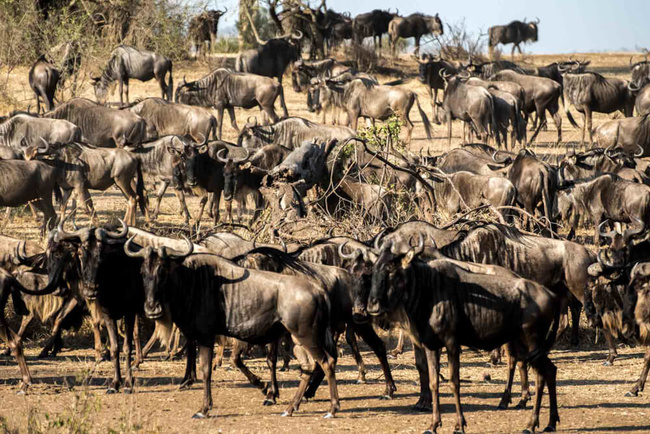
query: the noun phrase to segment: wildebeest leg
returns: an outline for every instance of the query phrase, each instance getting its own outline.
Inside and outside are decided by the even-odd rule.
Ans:
[[[222,366],[225,349],[228,342],[228,337],[221,335],[217,335],[216,341],[218,348],[216,354],[214,358],[213,369],[215,369]]]
[[[641,374],[635,385],[633,387],[629,392],[627,392],[625,396],[636,397],[640,391],[643,391],[650,367],[650,347],[648,347],[645,354],[644,358],[644,362]]]
[[[190,215],[186,202],[184,193],[182,189],[178,188],[174,190],[180,205],[181,209],[181,214],[185,214],[185,224],[189,224],[191,216]]]
[[[603,332],[607,343],[608,351],[608,356],[606,360],[603,364],[603,366],[612,366],[615,360],[618,356],[617,352],[614,338],[607,328],[603,328]]]
[[[517,362],[517,366],[519,371],[521,387],[521,398],[519,402],[515,407],[519,409],[524,409],[531,395],[529,382],[528,375],[528,364],[525,360],[520,358]]]
[[[439,361],[440,355],[439,351],[436,351],[425,349],[425,355],[427,363],[427,369],[429,381],[429,388],[433,395],[432,404],[432,423],[428,431],[435,433],[438,427],[441,426],[440,404],[439,397],[439,378],[440,366]]]
[[[580,316],[582,305],[576,298],[572,296],[569,301],[569,308],[571,313],[572,325],[572,331],[570,343],[573,347],[579,346]]]
[[[179,390],[188,389],[196,380],[196,342],[188,339],[186,342],[186,367],[185,371],[184,376],[179,386]]]
[[[542,106],[538,104],[536,104],[536,108],[537,118],[539,122],[535,131],[533,135],[529,141],[529,145],[532,144],[539,133],[542,127],[546,122],[545,108]]]
[[[41,199],[33,202],[34,207],[43,213],[44,217],[42,229],[42,234],[45,234],[46,230],[52,230],[56,225],[57,218],[56,213],[52,204],[52,197],[45,197]]]
[[[452,123],[451,116],[448,121],[448,146],[451,147],[452,128]]]
[[[464,428],[467,424],[462,411],[460,396],[460,376],[459,372],[460,364],[460,348],[457,346],[452,344],[446,346],[450,372],[450,381],[451,381],[455,404],[457,421],[453,432],[464,432]]]
[[[395,348],[389,353],[390,357],[395,358],[399,355],[403,353],[404,349],[404,346],[405,334],[402,328],[398,329],[398,341]]]
[[[243,362],[241,357],[248,347],[246,343],[237,339],[234,339],[233,346],[230,359],[232,364],[238,368],[246,377],[250,384],[260,389],[264,389],[264,385],[258,376],[252,373]]]
[[[121,385],[121,376],[120,365],[119,350],[117,324],[115,320],[104,314],[104,320],[109,337],[110,347],[110,353],[114,366],[114,376],[108,388],[106,393],[110,394],[118,392]]]
[[[415,411],[427,411],[431,410],[432,398],[429,382],[428,360],[424,349],[415,344],[414,345],[415,364],[419,374],[420,386],[420,394],[419,399],[413,408]]]
[[[159,212],[161,201],[169,185],[169,181],[162,181],[159,187],[157,192],[155,194],[156,199],[156,203],[152,217],[154,220],[157,219]]]
[[[125,78],[124,81],[125,87],[126,101],[127,105],[130,103],[129,98],[129,82],[128,78]]]
[[[203,404],[200,410],[194,414],[193,418],[203,418],[207,417],[209,411],[213,405],[211,391],[211,383],[212,369],[211,369],[214,345],[214,341],[206,346],[200,345],[199,349],[201,368],[204,385],[204,393]]]
[[[557,404],[556,379],[557,368],[550,360],[546,354],[544,354],[536,360],[534,358],[532,363],[537,366],[538,372],[542,373],[542,379],[540,382],[539,379],[540,375],[538,375],[538,380],[539,386],[537,386],[536,407],[536,417],[538,422],[539,414],[544,387],[545,384],[547,386],[549,397],[549,423],[543,432],[552,432],[556,431],[556,424],[560,421]]]
[[[557,130],[557,145],[562,141],[562,119],[559,110],[559,104],[556,102],[548,107],[548,110],[552,117]]]
[[[231,122],[231,126],[239,135],[240,131],[237,125],[236,120],[235,111],[233,107],[228,107],[227,109]],[[277,122],[277,117],[276,115],[273,122]]]
[[[515,356],[515,351],[512,347],[512,344],[508,344],[508,349],[507,353],[508,359],[508,377],[505,390],[498,405],[498,409],[507,409],[509,404],[511,403],[511,393],[515,370],[517,364]]]
[[[124,181],[120,179],[116,179],[115,183],[121,191],[128,201],[127,210],[125,214],[124,221],[129,225],[135,225],[137,208],[137,194],[133,189],[130,181]]]
[[[214,223],[216,226],[219,222],[220,216],[220,203],[222,191],[220,190],[216,190],[218,191],[213,192],[212,203],[212,211],[213,215]]]
[[[350,347],[356,364],[358,368],[358,373],[357,384],[363,384],[367,383],[365,376],[366,376],[366,371],[364,362],[359,350],[355,334],[354,328],[348,324],[346,331],[346,341]]]
[[[280,100],[284,118],[288,118],[289,117],[288,112],[287,105],[286,107],[284,91],[282,84],[282,75],[279,76],[278,79],[280,86]]]
[[[136,368],[142,363],[143,359],[143,355],[140,337],[139,328],[139,319],[137,314],[134,319],[133,330],[133,344],[135,348],[136,357],[133,363],[133,367]]]
[[[97,226],[99,224],[97,218],[92,199],[88,190],[84,185],[83,185],[76,188],[75,194],[79,199],[80,203],[84,206],[87,214],[90,219],[93,226]],[[133,223],[127,223],[131,225],[136,224],[134,220]],[[64,216],[62,213],[62,218]]]
[[[47,341],[37,358],[44,358],[49,356],[50,350],[52,356],[56,356],[56,349],[55,342],[60,339],[62,324],[65,318],[77,307],[78,303],[75,298],[70,298],[65,304],[56,316],[51,332],[51,337]]]
[[[414,126],[413,122],[410,120],[408,110],[406,113],[402,114],[402,122],[406,125],[407,131],[406,143],[410,143],[411,141],[412,133]]]
[[[421,37],[417,36],[413,39],[415,39],[415,49],[414,53],[417,57],[419,55],[420,49],[420,38]]]
[[[120,97],[120,106],[122,106],[124,105],[123,100],[123,79],[124,78],[120,77],[118,79],[118,89]]]
[[[101,331],[102,315],[96,302],[92,301],[88,301],[88,306],[91,316],[91,321],[93,326],[94,344],[96,356],[96,361],[108,360],[108,355],[104,353],[104,350],[101,337]]]
[[[592,121],[592,114],[591,110],[587,107],[585,109],[585,122],[583,126],[583,139],[582,144],[583,148],[585,146],[584,142],[585,128],[588,132],[590,140],[590,144],[594,143],[593,142]]]
[[[217,115],[216,117],[218,129],[218,134],[217,139],[220,140],[222,136],[223,119],[224,113],[224,108],[217,108]]]
[[[8,325],[4,316],[3,312],[0,312],[0,339],[4,341],[9,347],[16,360],[22,375],[22,382],[18,394],[25,394],[32,381],[23,351],[22,346],[18,338]]]
[[[266,362],[270,372],[271,377],[271,381],[264,387],[263,392],[267,395],[264,401],[264,405],[272,405],[276,403],[276,400],[279,396],[279,390],[277,380],[277,373],[276,373],[278,349],[278,341],[277,341],[267,345],[267,355]]]
[[[512,50],[511,53],[511,60],[515,61],[514,60],[515,49],[518,48],[518,44],[513,44]]]
[[[125,346],[124,350],[125,354],[125,369],[126,371],[123,391],[125,394],[129,394],[133,391],[132,362],[133,335],[135,330],[134,325],[137,320],[134,314],[128,314],[124,316],[125,334]],[[119,362],[119,356],[118,358],[118,364]]]
[[[383,398],[393,399],[392,398],[396,389],[388,361],[384,343],[374,330],[370,324],[355,324],[355,331],[371,348],[379,360],[386,382],[386,387]]]

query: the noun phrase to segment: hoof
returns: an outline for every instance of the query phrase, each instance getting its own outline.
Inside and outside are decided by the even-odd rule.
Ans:
[[[392,354],[388,354],[387,356],[387,360],[388,359],[392,360],[397,359],[397,356]]]
[[[325,419],[334,418],[334,414],[333,414],[330,412],[327,413],[327,414],[322,417]]]
[[[383,400],[392,400],[393,398],[393,396],[388,394],[384,394],[380,396],[380,399]]]
[[[287,411],[286,411],[282,413],[281,416],[282,417],[289,417],[291,416],[289,412]]]
[[[497,409],[502,410],[507,410],[508,408],[508,403],[502,402],[500,402],[497,407]]]
[[[484,372],[482,376],[482,379],[483,381],[488,383],[492,381],[491,376],[489,373]]]
[[[532,431],[528,429],[524,429],[522,432],[522,434],[533,434],[533,431]]]
[[[638,392],[633,391],[629,391],[623,396],[628,397],[638,397]]]
[[[109,387],[106,391],[106,394],[115,394],[117,393],[117,389],[113,387]]]
[[[363,379],[357,379],[356,382],[356,384],[367,384],[367,380]]]
[[[196,412],[192,417],[192,419],[205,419],[206,417],[206,415],[205,414],[201,412]]]
[[[18,396],[23,396],[27,394],[27,392],[25,390],[21,389],[16,392],[17,397]]]
[[[424,431],[423,430],[423,434],[434,434],[434,432],[432,430],[428,429]]]
[[[123,390],[123,393],[126,394],[132,394],[133,392],[132,388],[125,387]]]
[[[465,432],[466,431],[462,430],[455,429],[453,432],[453,434],[464,434]]]
[[[50,355],[46,352],[42,352],[38,354],[37,358],[39,359],[43,359],[48,357]]]
[[[604,361],[606,362],[603,362],[602,366],[613,366],[613,363],[609,361]]]
[[[526,409],[527,401],[523,401],[522,399],[515,407],[517,409]]]
[[[543,431],[544,432],[554,432],[556,431],[555,427],[551,426],[547,426]]]
[[[432,410],[432,408],[433,407],[420,404],[416,404],[413,408],[414,411],[419,412],[431,412]]]
[[[263,403],[264,406],[270,406],[275,405],[275,401],[271,399],[265,399]]]

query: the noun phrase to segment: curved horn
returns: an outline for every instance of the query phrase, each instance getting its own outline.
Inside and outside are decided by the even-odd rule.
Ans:
[[[302,31],[298,30],[295,30],[291,35],[292,38],[299,41],[303,39],[304,35]]]
[[[143,258],[146,256],[146,252],[144,248],[139,251],[135,252],[130,249],[131,244],[136,236],[136,235],[131,236],[124,245],[123,248],[126,255],[133,258]]]
[[[628,90],[633,93],[638,92],[640,89],[641,88],[637,86],[631,81],[630,81],[627,86]]]
[[[608,222],[608,220],[605,220],[599,225],[598,229],[600,237],[603,237],[611,239],[618,233],[614,230],[610,231],[606,233],[605,234],[602,230],[603,225]]]
[[[504,164],[507,162],[508,158],[508,157],[502,160],[498,160],[497,158],[498,150],[497,150],[493,153],[492,157],[493,161],[494,161],[499,164]]]
[[[93,72],[89,72],[88,74],[91,80],[96,81],[100,80],[101,76],[95,76],[91,73]]]
[[[13,262],[17,265],[31,265],[26,251],[26,241],[20,241],[14,250],[14,258]]]
[[[108,238],[117,239],[122,239],[128,236],[128,226],[123,220],[118,218],[119,223],[120,221],[121,228],[119,232],[107,231],[105,232],[108,237]]]
[[[633,156],[637,158],[641,157],[644,153],[644,149],[641,145],[637,144],[636,146],[637,146],[638,151],[633,154]]]
[[[64,223],[66,219],[62,219],[57,226],[56,230],[57,232],[57,239],[59,240],[63,240],[75,238],[80,238],[82,233],[88,229],[80,229],[76,231],[72,232],[66,232],[64,229]]]
[[[540,20],[537,16],[536,19],[534,22],[535,24],[539,24],[540,22]]]
[[[225,164],[228,163],[229,160],[228,159],[221,156],[221,154],[222,152],[227,150],[227,148],[222,148],[224,149],[219,150],[216,155],[217,159],[221,162]]]
[[[414,253],[416,256],[420,254],[421,254],[424,249],[425,239],[424,241],[424,237],[421,232],[419,235],[419,239],[418,244],[417,246],[413,247],[414,251]],[[409,244],[410,246],[410,241]]]
[[[386,230],[387,229],[383,229],[375,238],[374,247],[375,250],[379,251],[381,246],[381,244],[380,242],[383,235]]]
[[[244,158],[238,159],[233,159],[233,162],[237,164],[241,164],[247,162],[250,157],[250,152],[247,148],[243,148],[246,153],[246,155]]]
[[[41,136],[40,140],[44,143],[45,147],[43,148],[39,147],[37,148],[37,152],[40,154],[46,154],[49,152],[50,146],[48,142],[44,140]]]
[[[634,219],[633,217],[634,223],[634,227],[632,228],[626,229],[623,234],[626,243],[633,237],[645,231],[645,223],[641,220],[635,217]]]
[[[344,259],[355,259],[359,253],[359,249],[355,250],[353,253],[347,254],[344,253],[343,248],[347,243],[347,241],[339,245],[338,252],[340,257]]]
[[[606,268],[613,268],[613,265],[607,259],[604,255],[605,253],[605,249],[601,249],[598,253],[597,256],[597,260],[601,267]]]
[[[194,250],[194,246],[190,239],[184,235],[182,236],[188,247],[186,251],[178,251],[170,248],[162,247],[170,258],[180,259],[184,259],[192,254]]]

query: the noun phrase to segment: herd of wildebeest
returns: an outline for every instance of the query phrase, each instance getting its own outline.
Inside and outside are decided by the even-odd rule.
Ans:
[[[400,326],[413,341],[421,391],[416,408],[433,411],[431,433],[441,425],[439,397],[440,351],[447,350],[456,409],[455,431],[463,432],[466,424],[460,404],[460,346],[491,351],[491,360],[499,360],[503,346],[508,356],[508,382],[498,408],[509,406],[515,367],[522,377],[521,407],[529,400],[528,366],[537,373],[533,413],[525,431],[536,430],[544,388],[548,390],[550,415],[546,431],[554,431],[559,420],[556,390],[556,368],[548,355],[571,312],[571,345],[579,345],[579,316],[583,307],[590,326],[603,329],[609,348],[606,364],[615,363],[617,340],[650,344],[650,199],[650,171],[645,156],[650,149],[650,62],[631,63],[631,79],[609,78],[588,70],[589,62],[570,59],[530,71],[509,61],[464,63],[418,52],[419,78],[431,96],[433,121],[448,123],[450,145],[452,120],[464,121],[463,143],[481,140],[435,155],[410,152],[412,105],[417,105],[429,139],[432,127],[414,92],[401,86],[402,80],[381,85],[373,76],[333,59],[303,61],[300,30],[268,40],[236,57],[236,70],[219,68],[198,80],[173,86],[172,61],[158,54],[121,45],[113,51],[100,76],[91,76],[97,102],[79,97],[53,105],[60,72],[42,55],[28,73],[38,101],[38,113],[14,112],[0,123],[0,207],[30,206],[36,220],[40,210],[45,244],[0,236],[0,334],[17,360],[22,375],[21,394],[32,382],[20,342],[27,326],[35,317],[54,324],[40,357],[55,356],[62,347],[61,331],[91,316],[98,361],[105,357],[100,327],[106,327],[115,374],[107,392],[134,391],[133,369],[159,339],[171,353],[185,341],[186,368],[182,388],[196,381],[196,356],[199,349],[205,396],[195,417],[206,417],[212,405],[211,378],[215,341],[233,337],[232,359],[250,382],[264,390],[264,404],[274,404],[279,394],[275,371],[278,353],[292,350],[301,367],[299,387],[284,415],[290,416],[327,379],[331,400],[327,418],[340,409],[335,374],[338,337],[345,332],[363,379],[365,372],[355,337],[362,337],[379,359],[386,384],[382,397],[391,398],[395,391],[384,343],[374,327]],[[309,243],[265,244],[245,239],[216,225],[232,217],[232,202],[237,202],[240,223],[269,209],[274,225],[301,221],[316,209],[338,218],[361,209],[364,220],[384,229],[369,240],[333,234]],[[415,14],[404,18],[382,10],[347,19],[351,39],[360,28],[365,36],[413,37],[444,32],[440,17]],[[188,227],[199,223],[206,203],[216,229],[196,241],[163,237],[135,226],[139,209],[149,228],[154,228],[162,197],[171,184]],[[406,129],[406,148],[373,146],[356,134],[358,118],[381,122],[396,114]],[[88,190],[104,191],[115,184],[129,202],[120,225],[100,225]],[[288,116],[281,79],[290,68],[293,90],[305,93],[309,112],[323,112],[323,123]],[[495,27],[489,30],[490,45],[537,40],[537,22]],[[243,364],[242,355],[249,344],[266,345],[271,381],[266,385]],[[581,144],[561,145],[560,102],[572,123],[571,106],[584,115]],[[554,118],[560,152],[536,153],[530,145],[547,122],[546,111]],[[154,78],[160,83],[161,97],[129,101],[129,79],[145,81]],[[387,228],[398,202],[405,199],[423,218]],[[263,120],[251,116],[241,130],[236,124],[234,108],[260,108]],[[141,350],[137,318],[157,324],[149,343]],[[237,143],[221,141],[224,109],[239,135]],[[650,365],[650,350],[646,352],[640,377],[628,394],[635,397],[643,390]],[[580,226],[593,233],[597,252],[572,240]],[[187,192],[201,197],[200,212],[193,223],[184,197]],[[11,330],[4,313],[10,299],[15,314],[23,318],[18,334]],[[618,112],[625,116],[592,128],[592,113]],[[123,322],[125,366],[121,377],[117,322]],[[89,214],[90,227],[77,228],[74,214],[79,206]],[[457,218],[440,228],[426,221],[441,214]],[[156,185],[156,204],[150,209],[145,183]],[[116,83],[120,96],[119,108],[106,102]],[[482,209],[491,212],[493,222],[467,217]],[[273,105],[279,96],[284,115],[278,118]],[[81,61],[73,56],[65,68],[78,68]],[[527,137],[529,115],[534,115],[532,137]],[[256,204],[251,213],[243,214],[250,199]],[[227,216],[220,216],[222,193]],[[65,211],[70,196],[78,203]],[[324,123],[329,111],[334,125]]]

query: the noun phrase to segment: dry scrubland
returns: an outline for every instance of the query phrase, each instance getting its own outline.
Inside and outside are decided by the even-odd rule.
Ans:
[[[384,387],[378,362],[370,351],[362,351],[368,368],[368,385],[356,385],[356,368],[345,343],[337,370],[342,410],[333,421],[320,419],[328,407],[327,387],[320,388],[315,401],[304,404],[293,418],[279,418],[297,387],[297,364],[292,364],[289,372],[280,373],[281,397],[276,407],[262,407],[263,396],[226,362],[213,376],[215,408],[210,419],[200,421],[189,419],[199,406],[202,394],[200,383],[180,393],[176,388],[183,372],[183,361],[160,361],[160,353],[153,354],[136,372],[136,393],[132,395],[105,395],[104,390],[113,370],[110,361],[95,365],[88,335],[83,329],[78,335],[64,334],[64,340],[84,349],[65,350],[55,359],[37,360],[40,339],[26,342],[26,352],[35,383],[28,396],[16,396],[18,370],[13,358],[0,357],[0,416],[5,418],[0,428],[49,432],[56,430],[69,432],[144,431],[182,432],[275,432],[298,431],[339,432],[419,432],[429,425],[431,414],[411,412],[419,390],[411,350],[391,361],[398,390],[395,400],[385,401],[378,398]],[[558,368],[558,396],[562,431],[618,432],[625,431],[650,431],[650,399],[648,393],[637,398],[624,398],[624,394],[638,376],[643,355],[642,348],[623,348],[613,368],[601,366],[605,356],[604,339],[595,345],[595,332],[583,329],[579,351],[569,350],[563,340],[550,356]],[[530,412],[515,409],[495,410],[506,379],[505,365],[495,368],[485,368],[486,355],[466,350],[462,357],[462,397],[470,432],[517,432],[525,426]],[[434,140],[427,141],[417,110],[412,110],[415,128],[410,149],[417,152],[422,148],[436,154],[447,150],[446,126],[434,126]],[[592,69],[607,75],[628,76],[629,54],[584,54],[575,58],[592,60]],[[20,104],[16,107],[0,101],[0,112],[35,104],[27,80],[27,68],[17,68],[9,79],[10,93]],[[101,222],[112,221],[124,212],[124,199],[115,189],[92,195]],[[0,217],[0,226],[4,234],[35,239],[39,237],[37,227],[28,212],[18,210],[9,222]],[[185,75],[189,81],[200,78],[221,62],[212,58],[207,62],[178,64],[174,66],[174,80],[177,85]],[[173,230],[182,224],[175,198],[168,194],[164,200],[156,229]],[[306,111],[306,95],[293,92],[286,76],[285,91],[290,114],[317,121],[319,117]],[[443,432],[449,432],[455,420],[451,391],[443,382],[442,392]],[[131,97],[159,96],[157,84],[135,82],[131,83]],[[425,88],[414,77],[404,85],[418,93],[428,116],[432,113]],[[553,54],[525,58],[529,68],[567,58]],[[255,357],[246,361],[256,374],[268,379],[265,361]],[[579,140],[580,135],[563,116],[563,136],[566,141]],[[413,74],[417,71],[415,63],[404,56],[395,66]],[[554,125],[539,135],[539,143],[553,142],[556,136]],[[248,117],[259,112],[237,110],[237,121],[241,127]],[[234,141],[237,136],[226,119],[223,138]],[[462,124],[454,123],[453,146],[459,146]],[[197,213],[198,199],[189,197],[190,212]],[[598,114],[593,117],[595,126],[610,117]],[[82,96],[93,97],[88,85]],[[541,422],[547,418],[546,399]],[[490,373],[491,381],[484,381],[484,373]],[[379,76],[381,83],[394,78]],[[548,152],[549,148],[539,144],[539,150]],[[519,392],[518,380],[512,391]],[[203,226],[211,224],[206,215]]]

